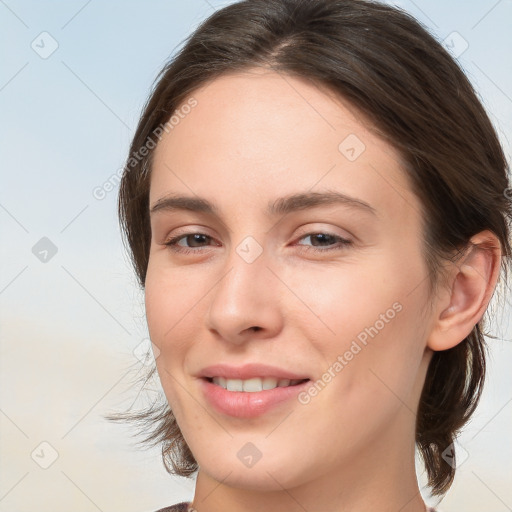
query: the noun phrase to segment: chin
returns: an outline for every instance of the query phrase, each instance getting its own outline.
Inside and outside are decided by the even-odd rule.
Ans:
[[[289,488],[289,483],[278,477],[274,471],[269,471],[269,475],[263,468],[256,472],[253,472],[254,468],[251,469],[243,470],[238,469],[238,473],[232,472],[226,479],[226,474],[220,475],[216,475],[219,481],[223,481],[223,484],[234,488],[243,489],[248,491],[263,492],[281,491],[285,488]]]
[[[248,467],[238,460],[238,457],[235,461],[231,458],[223,457],[208,457],[208,460],[202,462],[198,461],[200,470],[207,474],[217,481],[234,488],[244,489],[250,491],[266,492],[281,491],[285,488],[292,488],[302,483],[302,479],[295,472],[301,469],[297,467],[297,460],[268,460],[265,462],[263,457],[251,467]],[[303,480],[307,480],[308,469],[304,468]],[[294,467],[295,474],[289,470]]]

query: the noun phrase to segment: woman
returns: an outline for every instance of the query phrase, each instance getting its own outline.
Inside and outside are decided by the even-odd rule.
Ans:
[[[168,472],[187,477],[197,472],[194,500],[161,511],[380,511],[423,512],[428,509],[420,493],[415,470],[415,446],[424,460],[432,495],[443,497],[455,477],[454,439],[476,409],[485,375],[483,317],[500,276],[510,263],[510,201],[506,162],[495,131],[465,75],[440,44],[407,13],[386,5],[358,0],[247,0],[224,7],[204,22],[163,70],[146,106],[133,139],[120,190],[119,213],[138,279],[145,292],[146,317],[166,402],[145,412],[119,415],[154,427],[145,440],[160,444]]]

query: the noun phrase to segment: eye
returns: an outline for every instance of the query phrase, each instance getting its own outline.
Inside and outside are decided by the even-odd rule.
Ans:
[[[205,241],[211,240],[213,238],[203,233],[186,233],[174,237],[165,242],[165,245],[170,247],[170,249],[176,252],[180,252],[184,254],[201,252],[196,250],[188,248],[178,244],[182,240],[192,243],[192,247],[195,247],[195,249],[202,249],[201,245],[198,246],[193,244],[200,244]]]
[[[353,242],[337,235],[321,232],[315,232],[313,233],[309,233],[301,237],[299,240],[301,240],[309,238],[313,245],[310,246],[299,244],[307,251],[324,252],[332,250],[343,250]],[[315,243],[320,244],[315,246]]]
[[[302,250],[319,252],[326,252],[332,250],[342,250],[353,243],[352,242],[340,236],[328,233],[318,232],[313,232],[302,236],[299,240],[310,239],[313,245],[296,244],[301,246]],[[173,237],[164,243],[173,251],[184,254],[197,253],[208,246],[203,244],[214,239],[203,233],[186,233]],[[192,245],[188,247],[179,244],[182,240]]]

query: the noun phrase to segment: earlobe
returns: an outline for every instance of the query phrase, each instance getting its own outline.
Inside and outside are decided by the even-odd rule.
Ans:
[[[487,230],[479,233],[470,239],[471,243],[461,260],[455,264],[453,272],[450,277],[451,287],[438,303],[438,312],[427,342],[428,347],[435,351],[447,350],[455,346],[467,337],[483,316],[495,289],[500,270],[501,252],[499,240],[494,233]]]

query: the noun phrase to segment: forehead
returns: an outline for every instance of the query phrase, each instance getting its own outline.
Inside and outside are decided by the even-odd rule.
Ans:
[[[195,107],[176,111],[175,122],[156,147],[153,162],[150,193],[150,205],[167,192],[194,194],[209,198],[213,202],[234,202],[243,207],[257,201],[266,207],[268,199],[290,193],[333,189],[362,199],[378,208],[403,215],[410,208],[419,210],[418,202],[410,189],[408,180],[400,165],[400,156],[391,146],[376,135],[367,121],[357,110],[326,87],[319,86],[306,79],[260,69],[253,69],[216,78],[191,94]]]

